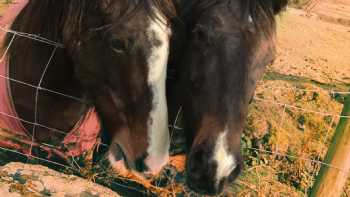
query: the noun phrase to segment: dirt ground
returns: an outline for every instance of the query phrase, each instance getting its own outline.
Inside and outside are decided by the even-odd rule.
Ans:
[[[350,84],[350,1],[333,1],[333,3],[326,1],[322,1],[310,12],[311,16],[307,16],[308,14],[302,10],[291,9],[280,17],[280,24],[278,30],[278,57],[275,64],[269,68],[270,70],[287,75],[292,75],[311,79],[323,83],[331,83]],[[318,14],[327,15],[327,19],[318,16]],[[335,17],[334,20],[330,20],[331,17]],[[343,22],[348,20],[348,23]]]

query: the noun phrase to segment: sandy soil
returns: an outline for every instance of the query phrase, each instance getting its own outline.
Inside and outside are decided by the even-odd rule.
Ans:
[[[341,4],[331,4],[328,2],[317,5],[312,12],[310,17],[306,12],[299,10],[291,9],[279,18],[280,24],[278,28],[278,57],[274,65],[270,66],[270,70],[286,75],[292,75],[311,79],[323,83],[333,83],[350,84],[350,26],[343,25],[335,19],[331,22],[315,15],[321,12],[325,15],[324,10],[334,10],[334,12],[327,12],[334,17],[341,17],[350,21],[350,2],[349,6]],[[346,7],[348,12],[338,12],[337,8],[342,9]]]

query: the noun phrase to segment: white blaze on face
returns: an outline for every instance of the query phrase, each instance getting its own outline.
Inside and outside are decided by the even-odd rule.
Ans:
[[[214,151],[213,160],[216,161],[217,165],[216,173],[215,177],[216,183],[217,187],[222,179],[223,178],[228,177],[233,170],[237,167],[237,162],[235,158],[228,150],[227,137],[228,129],[225,129],[218,137],[216,142]]]
[[[147,35],[150,43],[153,43],[148,61],[149,72],[148,75],[148,83],[152,90],[153,97],[152,106],[148,123],[148,137],[149,146],[147,151],[148,155],[145,161],[145,163],[150,170],[152,174],[157,174],[167,162],[169,157],[169,152],[170,143],[168,125],[168,114],[166,98],[166,74],[169,51],[169,45],[171,32],[164,17],[160,14],[158,10],[155,9],[156,19],[150,19],[149,27],[147,31]]]

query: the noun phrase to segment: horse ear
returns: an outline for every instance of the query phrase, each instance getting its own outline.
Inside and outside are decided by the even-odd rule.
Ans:
[[[288,3],[288,0],[272,0],[273,10],[275,15],[280,13],[283,9],[285,9]]]

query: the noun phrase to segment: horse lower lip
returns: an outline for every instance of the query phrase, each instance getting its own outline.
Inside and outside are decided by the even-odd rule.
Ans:
[[[186,181],[188,182],[186,183],[189,188],[190,189],[194,191],[199,194],[206,195],[215,195],[215,193],[209,193],[206,191],[205,190],[196,188],[190,181]]]
[[[204,189],[203,187],[198,187],[200,186],[196,185],[196,181],[190,179],[192,178],[190,176],[189,178],[187,174],[186,180],[186,184],[189,189],[199,194],[203,195],[207,195],[211,196],[220,194],[220,191],[208,191],[209,188]],[[189,172],[185,173],[188,174],[188,173]]]

